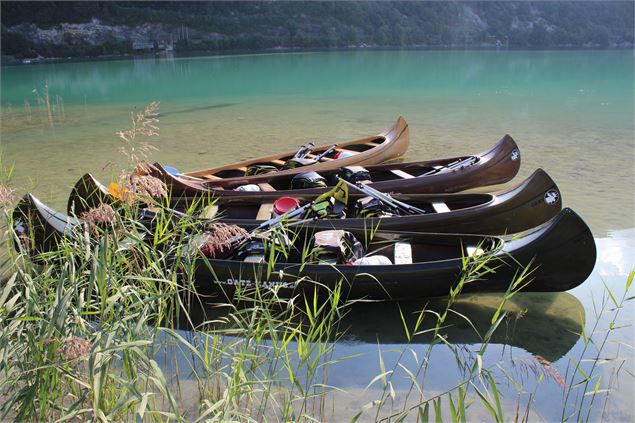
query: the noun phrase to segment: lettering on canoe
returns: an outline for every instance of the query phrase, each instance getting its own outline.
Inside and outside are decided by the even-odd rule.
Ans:
[[[519,149],[514,149],[511,154],[511,160],[514,161],[518,160],[519,156],[520,158],[520,154],[518,150]]]
[[[215,280],[214,283],[221,285],[228,285],[246,287],[248,288],[257,286],[263,288],[273,288],[277,287],[284,288],[295,288],[295,282],[275,281],[265,280],[253,281],[249,279],[240,279],[228,278],[225,280]]]

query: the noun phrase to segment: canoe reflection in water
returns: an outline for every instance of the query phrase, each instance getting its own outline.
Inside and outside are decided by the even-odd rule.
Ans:
[[[489,344],[500,344],[520,348],[532,354],[541,356],[551,362],[557,361],[568,353],[581,336],[581,328],[585,323],[584,307],[576,297],[568,293],[516,293],[501,309],[508,314],[493,334]],[[437,315],[444,312],[449,302],[445,297],[426,300],[406,302],[355,302],[343,308],[343,316],[338,323],[336,332],[331,334],[331,339],[344,344],[430,344],[433,339],[433,330],[437,322]],[[500,294],[461,294],[454,302],[439,334],[453,344],[480,344],[492,324],[491,320],[504,297]],[[190,309],[191,324],[200,325],[204,322],[214,322],[210,329],[226,329],[231,319],[227,308],[209,305]],[[422,310],[426,310],[417,332],[409,341],[404,326],[413,333]]]

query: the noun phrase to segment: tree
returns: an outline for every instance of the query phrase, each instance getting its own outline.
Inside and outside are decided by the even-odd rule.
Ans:
[[[544,24],[540,23],[536,23],[538,24],[534,24],[529,34],[528,41],[530,46],[536,48],[540,47],[544,47],[548,45],[548,34]]]

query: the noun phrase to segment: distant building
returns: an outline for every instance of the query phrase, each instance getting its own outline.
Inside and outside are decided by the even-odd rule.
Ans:
[[[172,51],[174,48],[174,43],[171,39],[169,40],[158,40],[157,45],[159,50]]]
[[[149,41],[145,40],[133,40],[133,42],[132,46],[133,50],[153,50],[154,48],[154,42]]]

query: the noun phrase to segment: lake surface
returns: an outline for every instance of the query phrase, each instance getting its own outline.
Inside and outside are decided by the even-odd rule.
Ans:
[[[619,294],[635,261],[634,73],[632,51],[370,51],[185,58],[165,58],[5,67],[1,68],[2,148],[5,163],[15,163],[14,184],[21,192],[30,191],[57,208],[64,209],[70,188],[84,172],[91,172],[107,183],[125,166],[126,160],[116,149],[121,145],[114,132],[129,127],[131,111],[160,100],[160,136],[152,141],[160,150],[150,158],[186,171],[293,148],[310,140],[324,145],[381,132],[402,114],[410,124],[411,144],[407,161],[474,153],[486,150],[507,132],[518,142],[523,160],[519,175],[508,187],[530,175],[538,166],[546,170],[560,186],[565,204],[583,216],[596,237],[599,258],[593,275],[580,287],[568,293],[520,299],[520,306],[531,319],[513,341],[497,340],[486,357],[489,364],[517,357],[528,360],[535,354],[548,358],[563,375],[570,365],[568,354],[577,358],[585,346],[579,335],[571,337],[572,325],[585,315],[587,333],[597,322],[602,330],[608,327],[606,316],[596,317],[597,303],[605,294],[604,282]],[[364,387],[378,374],[378,349],[386,352],[386,367],[395,366],[401,350],[411,347],[397,337],[382,342],[378,334],[401,330],[401,323],[390,310],[381,310],[394,321],[381,329],[362,317],[354,321],[351,339],[337,344],[335,355],[364,355],[331,373],[331,384],[349,392],[334,395],[332,410],[352,415],[378,392]],[[627,327],[615,332],[603,353],[628,360],[619,373],[611,363],[600,369],[607,384],[610,378],[616,390],[603,417],[613,421],[633,420],[633,403],[633,328]],[[562,387],[543,381],[536,396],[538,417],[549,421],[560,418],[559,411],[549,411],[562,401]],[[439,345],[433,354],[427,389],[441,392],[452,383],[454,372],[445,373],[449,352]],[[465,299],[479,313],[487,313],[486,296]],[[625,325],[633,320],[634,311],[630,301],[618,320]],[[508,385],[505,408],[512,410],[516,407],[515,389]],[[37,102],[47,85],[51,115]],[[403,378],[394,384],[398,395],[407,388]],[[468,350],[476,339],[458,339]],[[592,421],[601,418],[602,406],[592,413]],[[377,310],[365,310],[361,316],[376,314]],[[595,334],[599,343],[604,332]]]

